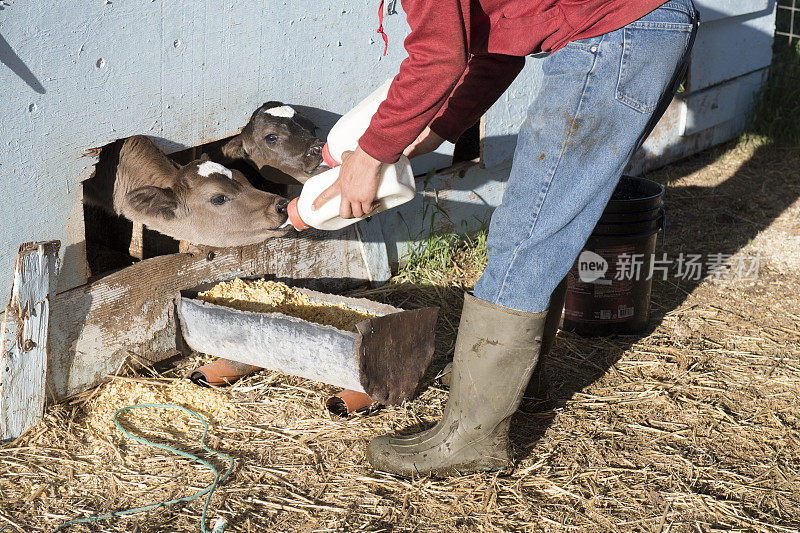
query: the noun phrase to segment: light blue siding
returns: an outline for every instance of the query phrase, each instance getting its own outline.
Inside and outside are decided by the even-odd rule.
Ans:
[[[309,107],[310,116],[326,131],[337,117],[395,71],[405,54],[401,43],[408,30],[403,13],[387,16],[384,25],[390,40],[389,54],[382,58],[383,42],[377,34],[377,9],[331,2],[140,0],[75,2],[42,0],[12,2],[0,12],[0,86],[4,98],[0,128],[0,175],[9,192],[0,197],[0,294],[9,292],[15,252],[20,242],[59,239],[67,257],[59,285],[61,291],[81,282],[85,275],[81,268],[83,223],[80,205],[80,182],[89,176],[96,159],[83,155],[87,150],[133,134],[146,134],[159,139],[162,146],[173,151],[235,134],[258,105],[272,99]]]
[[[775,14],[775,1],[755,0],[750,5],[750,9],[745,9],[741,6],[744,2],[733,2],[733,8],[739,6],[734,17],[724,16],[732,9],[728,2],[715,2],[705,1],[700,3],[701,23],[695,43],[696,50],[703,52],[693,54],[689,75],[688,91],[697,91],[763,68],[769,65],[771,61]]]

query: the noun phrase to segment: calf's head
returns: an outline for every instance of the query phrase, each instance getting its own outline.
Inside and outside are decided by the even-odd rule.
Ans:
[[[258,190],[251,185],[242,173],[208,160],[196,160],[175,171],[177,175],[168,188],[149,185],[133,189],[125,195],[122,214],[128,218],[169,236],[196,244],[220,247],[239,246],[261,242],[269,238],[286,234],[288,230],[280,228],[287,220],[286,210],[287,200],[277,195]]]
[[[315,136],[316,127],[310,120],[296,112],[293,108],[280,102],[272,101],[264,104],[255,111],[241,133],[222,146],[221,151],[226,158],[246,160],[267,177],[272,169],[276,169],[303,183],[311,176],[327,168],[323,166],[321,153],[324,143]]]

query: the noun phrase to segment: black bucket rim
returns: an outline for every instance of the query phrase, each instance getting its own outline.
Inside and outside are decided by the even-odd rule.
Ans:
[[[647,218],[642,219],[638,219],[634,221],[618,222],[604,222],[602,218],[597,222],[596,226],[612,226],[616,225],[620,226],[629,225],[634,225],[657,221],[661,220],[661,224],[663,224],[663,220],[665,217],[665,210],[662,208],[657,211],[655,216]]]
[[[648,211],[663,203],[663,199],[666,189],[664,185],[653,180],[637,176],[622,175],[614,191],[615,192],[625,180],[641,184],[655,189],[654,193],[644,196],[627,199],[614,199],[614,192],[607,203],[604,213],[613,214],[632,213],[644,211]],[[641,205],[647,205],[652,204],[651,206],[645,209],[635,209]],[[634,211],[629,209],[634,207]],[[658,203],[654,202],[658,199]]]
[[[662,207],[659,211],[658,215],[649,219],[642,220],[631,223],[606,223],[598,222],[590,235],[590,238],[613,237],[627,237],[646,236],[664,229],[666,221],[666,216],[665,211]],[[642,231],[630,233],[612,233],[610,234],[602,233],[597,234],[598,226],[636,226],[648,223],[656,223],[655,227]]]

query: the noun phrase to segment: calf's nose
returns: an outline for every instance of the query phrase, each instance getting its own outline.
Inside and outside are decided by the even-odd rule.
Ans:
[[[287,209],[288,201],[284,199],[281,199],[276,203],[275,208],[276,212],[281,215],[286,215],[287,213]]]
[[[312,146],[309,153],[312,155],[317,156],[321,155],[322,149],[322,145],[314,145],[316,146]]]

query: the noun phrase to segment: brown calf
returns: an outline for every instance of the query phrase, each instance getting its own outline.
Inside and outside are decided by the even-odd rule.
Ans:
[[[269,238],[286,234],[288,230],[279,228],[286,222],[286,200],[279,196],[259,190],[251,185],[242,173],[206,159],[195,160],[181,167],[170,159],[146,137],[138,135],[126,139],[114,147],[104,162],[102,154],[94,177],[84,183],[84,200],[176,239],[198,244],[218,247],[239,246],[261,242]]]
[[[324,143],[315,136],[316,127],[309,119],[298,113],[291,107],[275,100],[264,104],[255,110],[242,132],[231,139],[221,147],[219,154],[212,154],[212,158],[226,164],[236,160],[244,160],[257,169],[266,180],[278,183],[294,183],[288,176],[303,184],[311,176],[328,168],[322,164],[321,150]]]

